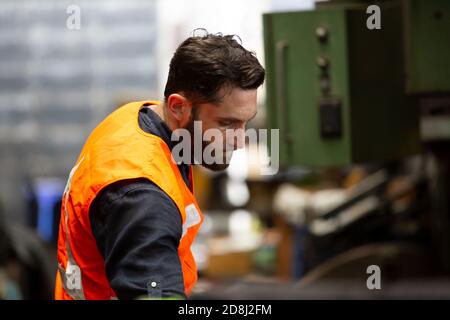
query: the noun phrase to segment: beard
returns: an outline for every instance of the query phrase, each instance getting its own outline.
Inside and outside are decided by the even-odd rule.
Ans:
[[[188,124],[184,128],[190,133],[191,139],[191,149],[190,162],[191,164],[198,163],[202,166],[212,171],[222,171],[228,168],[229,166],[232,155],[233,152],[226,152],[222,150],[218,152],[223,153],[220,155],[216,155],[215,152],[219,150],[213,149],[212,155],[215,160],[211,163],[204,162],[203,156],[205,148],[215,141],[203,141],[203,132],[195,132],[194,121],[202,121],[198,119],[198,107],[193,107],[193,110],[191,118]],[[196,135],[201,134],[201,155],[199,155],[202,159],[198,159],[195,154],[194,144]]]
[[[215,171],[222,171],[228,168],[231,159],[231,155],[228,156],[226,153],[223,153],[222,158],[220,162],[219,161],[208,164],[203,161],[201,163],[202,166],[210,170]],[[209,142],[205,143],[202,143],[202,149],[203,151],[205,147],[211,143]]]

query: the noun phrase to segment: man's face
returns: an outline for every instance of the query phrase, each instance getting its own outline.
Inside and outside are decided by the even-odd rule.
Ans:
[[[206,103],[193,107],[193,115],[191,123],[188,125],[188,129],[191,133],[198,134],[194,132],[194,121],[201,121],[202,137],[211,129],[217,129],[211,139],[212,141],[202,141],[202,153],[203,155],[206,147],[221,153],[219,155],[215,154],[215,158],[218,157],[223,160],[210,164],[204,162],[206,161],[201,162],[204,167],[214,171],[224,170],[228,167],[234,150],[244,147],[245,141],[245,129],[247,122],[255,117],[257,110],[257,89],[244,90],[239,88],[227,89],[220,90],[219,96],[223,97],[218,104]],[[221,133],[218,142],[216,138],[219,132]]]

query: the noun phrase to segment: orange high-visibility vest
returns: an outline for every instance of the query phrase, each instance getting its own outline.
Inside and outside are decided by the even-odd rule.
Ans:
[[[164,191],[174,202],[178,208],[182,218],[182,236],[178,249],[182,270],[186,295],[189,295],[197,279],[197,268],[190,248],[203,220],[202,214],[193,194],[192,167],[190,173],[191,190],[189,189],[183,179],[167,145],[160,137],[145,132],[139,127],[138,120],[139,110],[146,104],[158,104],[156,100],[130,103],[116,110],[97,126],[88,138],[74,167],[70,173],[62,201],[57,255],[58,265],[55,292],[55,299],[110,299],[116,297],[106,276],[104,260],[97,248],[96,241],[91,229],[89,214],[90,205],[102,189],[119,180],[138,178],[147,178]]]

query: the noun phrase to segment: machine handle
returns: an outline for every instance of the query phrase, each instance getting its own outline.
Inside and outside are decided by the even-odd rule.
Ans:
[[[277,117],[279,128],[284,128],[283,133],[283,138],[286,143],[292,143],[292,139],[290,131],[288,119],[286,89],[286,53],[288,46],[288,42],[284,40],[276,42],[276,89],[277,103],[279,107],[279,116]]]

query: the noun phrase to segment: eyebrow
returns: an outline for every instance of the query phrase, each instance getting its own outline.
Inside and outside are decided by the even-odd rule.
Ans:
[[[224,121],[224,120],[228,121],[237,122],[243,121],[243,120],[233,117],[219,117],[220,120]],[[247,122],[251,121],[257,114],[257,112],[255,112],[253,116],[247,120]]]

